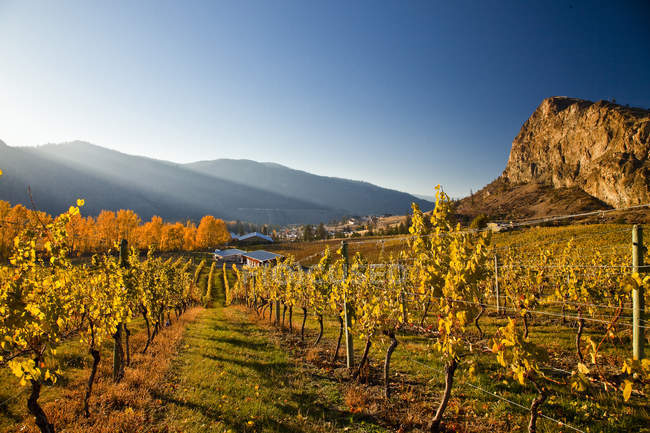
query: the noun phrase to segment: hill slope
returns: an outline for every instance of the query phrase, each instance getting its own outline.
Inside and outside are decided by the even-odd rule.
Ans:
[[[470,217],[482,213],[495,217],[514,219],[619,207],[650,202],[650,110],[625,107],[605,101],[594,102],[568,97],[552,97],[544,100],[524,124],[514,140],[507,166],[499,178],[472,196],[461,200],[457,208],[459,213]]]
[[[220,159],[212,161],[205,161],[187,164],[186,167],[197,172],[219,179],[235,180],[243,184],[318,204],[324,206],[347,210],[349,214],[361,215],[390,213],[395,214],[403,214],[409,211],[411,203],[415,202],[427,209],[432,208],[431,203],[406,193],[379,187],[369,183],[332,177],[319,176],[273,163],[261,163],[249,160]]]
[[[38,208],[51,213],[58,213],[64,210],[80,196],[86,199],[85,214],[95,215],[102,209],[115,210],[125,208],[133,209],[145,220],[156,214],[168,220],[197,219],[206,214],[211,214],[225,219],[277,224],[298,223],[318,223],[351,214],[354,210],[328,205],[249,185],[245,183],[205,174],[180,164],[125,154],[83,142],[46,145],[34,148],[12,148],[0,142],[0,159],[5,176],[0,179],[0,199],[28,205],[27,185],[31,186],[33,196]],[[339,194],[346,195],[345,188],[340,188]]]

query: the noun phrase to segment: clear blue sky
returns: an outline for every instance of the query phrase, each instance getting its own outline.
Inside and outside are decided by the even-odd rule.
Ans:
[[[650,1],[440,1],[133,1],[0,1],[0,138],[13,147],[79,139],[125,152],[181,162],[220,158],[243,158],[276,162],[315,173],[358,179],[414,193],[431,194],[434,185],[440,183],[455,197],[477,189],[502,173],[513,137],[542,99],[557,94],[596,100],[615,98],[620,103],[650,108]]]

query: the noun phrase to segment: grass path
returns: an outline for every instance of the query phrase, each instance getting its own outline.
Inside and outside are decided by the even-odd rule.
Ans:
[[[240,309],[219,307],[207,310],[187,329],[180,351],[172,366],[172,372],[159,398],[164,406],[164,417],[158,421],[171,431],[196,432],[330,432],[335,431],[358,432],[381,432],[386,431],[370,418],[351,413],[346,409],[339,392],[338,381],[319,375],[317,370],[299,361],[292,360],[287,351],[275,343],[271,331],[253,324]]]

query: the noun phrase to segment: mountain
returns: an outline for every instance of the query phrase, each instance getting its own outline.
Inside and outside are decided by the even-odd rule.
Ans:
[[[433,195],[416,194],[412,194],[416,197],[420,199],[435,203],[436,197]]]
[[[555,97],[544,100],[524,125],[514,140],[509,160],[503,175],[510,183],[543,182],[558,187],[576,187],[614,207],[627,206],[650,202],[650,160],[648,156],[650,148],[650,111],[625,107],[605,101],[593,102],[573,98]]]
[[[26,186],[31,186],[33,200],[39,209],[55,214],[63,211],[78,198],[85,198],[84,214],[96,215],[102,210],[133,209],[145,220],[156,214],[167,220],[198,219],[207,213],[229,220],[243,220],[258,223],[282,224],[295,223],[318,223],[365,210],[362,206],[351,209],[330,204],[321,204],[324,200],[312,199],[320,192],[314,191],[310,200],[292,196],[280,190],[272,191],[264,187],[251,184],[236,175],[226,178],[204,173],[192,166],[125,154],[83,142],[51,144],[36,147],[10,147],[0,141],[0,166],[4,173],[0,180],[0,199],[15,203],[31,204]],[[389,213],[394,207],[407,208],[409,195],[366,184],[368,191],[381,190],[389,200],[380,201],[387,209],[372,207]],[[339,194],[347,195],[346,181],[341,180]],[[358,182],[348,181],[355,193]],[[392,198],[403,200],[390,207]],[[273,167],[268,164],[260,164],[264,167]]]
[[[524,124],[514,140],[506,168],[499,178],[470,197],[464,198],[457,207],[459,213],[470,217],[481,213],[502,218],[523,218],[629,206],[650,202],[650,110],[626,107],[607,101],[594,102],[569,97],[552,97],[544,100]]]
[[[220,159],[212,161],[203,161],[184,165],[193,171],[219,179],[236,181],[248,186],[314,203],[322,206],[345,210],[348,215],[391,214],[406,214],[410,209],[411,202],[415,202],[427,209],[432,208],[432,203],[405,193],[379,187],[369,183],[332,177],[320,176],[297,170],[273,163],[261,163],[249,160]]]

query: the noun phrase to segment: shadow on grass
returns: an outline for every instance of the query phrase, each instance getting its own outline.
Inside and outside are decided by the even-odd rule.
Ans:
[[[244,417],[234,417],[216,410],[206,405],[180,400],[167,395],[158,395],[157,397],[165,404],[171,404],[198,412],[206,418],[223,423],[227,430],[231,430],[238,433],[251,432],[252,430],[248,424],[248,420]],[[294,426],[268,417],[264,417],[256,421],[257,427],[262,427],[264,432],[301,433],[303,430],[297,426]]]
[[[236,337],[219,337],[211,336],[209,337],[204,337],[204,339],[215,342],[229,345],[252,350],[256,351],[268,349],[271,345],[265,342],[256,342]]]
[[[285,421],[283,419],[295,420],[301,418],[310,423],[318,425],[327,422],[331,423],[332,427],[337,429],[362,423],[372,426],[381,427],[374,417],[362,414],[355,414],[336,408],[324,403],[322,396],[312,392],[296,391],[289,394],[289,400],[296,403],[297,407],[287,404],[279,403],[272,405],[286,416],[279,420],[265,415],[255,420],[256,431],[270,432],[297,433],[305,431],[303,427],[294,423]],[[164,405],[173,405],[194,411],[209,419],[223,423],[226,428],[236,432],[250,432],[251,428],[246,417],[224,413],[206,404],[182,400],[163,393],[155,393],[154,398],[160,399]],[[293,373],[292,368],[282,371],[288,375]],[[274,363],[278,369],[286,363]],[[277,381],[270,380],[270,382],[277,386]],[[245,362],[235,362],[239,364],[249,364]],[[269,364],[258,363],[262,367]]]
[[[323,397],[314,393],[304,392],[299,391],[291,393],[291,399],[299,404],[299,410],[289,405],[277,405],[276,407],[286,414],[293,417],[300,413],[304,414],[307,413],[310,419],[316,423],[326,421],[332,423],[334,427],[341,428],[355,424],[362,423],[379,426],[377,419],[369,415],[363,414],[355,414],[348,411],[332,407],[323,403]]]
[[[290,366],[289,362],[279,361],[266,362],[262,361],[247,360],[206,354],[204,357],[208,359],[226,364],[232,364],[255,371],[259,375],[260,379],[267,379],[271,382],[275,381],[273,376],[277,376],[279,374],[284,374],[288,375],[294,372],[290,371]]]

